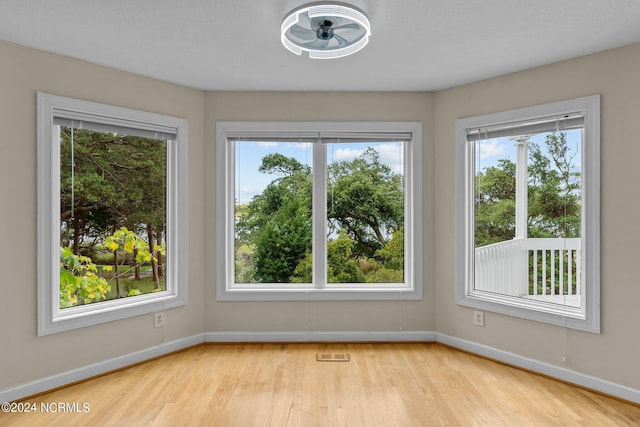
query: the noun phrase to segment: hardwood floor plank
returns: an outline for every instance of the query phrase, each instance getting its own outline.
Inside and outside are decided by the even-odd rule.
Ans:
[[[32,398],[25,401],[38,407],[38,413],[0,413],[0,426],[173,426],[177,425],[206,426],[543,426],[640,426],[640,407],[636,406],[437,344],[403,343],[311,343],[265,344],[209,344],[200,346]],[[40,406],[52,403],[90,405],[89,412],[71,413],[42,413]],[[349,353],[350,362],[317,362],[316,353]]]

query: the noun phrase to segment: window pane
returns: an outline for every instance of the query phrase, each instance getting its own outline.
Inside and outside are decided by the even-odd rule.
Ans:
[[[60,307],[65,308],[153,292],[166,289],[164,265],[165,261],[167,142],[109,132],[101,132],[57,126],[60,145]]]
[[[238,141],[234,143],[235,149],[235,193],[234,216],[235,220],[234,251],[235,283],[312,283],[312,148],[310,143]]]
[[[404,283],[404,142],[363,143],[327,143],[327,279],[329,283]]]
[[[582,129],[571,130],[516,136],[509,138],[481,139],[475,142],[475,278],[474,289],[576,307],[580,307],[580,266],[582,185],[581,181]]]

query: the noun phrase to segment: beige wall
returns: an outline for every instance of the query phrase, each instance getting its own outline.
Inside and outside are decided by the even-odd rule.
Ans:
[[[638,243],[640,239],[640,187],[636,176],[640,154],[637,132],[640,115],[640,45],[634,45],[548,66],[443,91],[436,94],[435,104],[436,274],[436,329],[442,333],[477,342],[545,362],[561,366],[563,357],[567,358],[564,367],[636,388],[640,388],[640,342],[638,330],[640,323],[640,283],[637,270],[639,256]],[[454,120],[459,118],[585,96],[601,94],[601,241],[602,335],[597,335],[490,313],[485,314],[486,328],[473,327],[472,310],[458,306],[454,302],[455,290],[454,241],[456,208],[455,201]]]
[[[355,93],[217,92],[205,94],[206,186],[207,201],[205,217],[210,219],[206,225],[206,240],[212,243],[216,241],[215,218],[215,122],[220,121],[417,121],[423,122],[423,177],[424,263],[424,299],[420,301],[269,302],[219,302],[215,300],[215,248],[213,244],[207,245],[206,258],[211,261],[206,268],[206,331],[210,332],[321,331],[383,331],[433,331],[435,324],[434,312],[433,259],[433,149],[433,95],[425,93]]]
[[[640,155],[640,147],[635,136],[640,94],[640,44],[432,94],[422,93],[345,93],[211,92],[205,93],[0,41],[0,196],[0,235],[4,244],[0,244],[0,326],[0,389],[14,386],[202,332],[363,331],[436,331],[557,365],[566,357],[565,367],[631,387],[640,388],[640,342],[638,338],[640,287],[635,268],[639,252],[636,242],[640,241],[640,189],[633,174]],[[221,120],[353,120],[422,121],[424,136],[423,161],[424,297],[422,301],[320,302],[215,302],[215,177],[215,122]],[[189,306],[167,311],[168,326],[158,329],[153,328],[151,314],[44,337],[36,337],[36,90],[56,94],[187,118],[189,122],[189,226]],[[456,214],[453,125],[458,118],[593,94],[602,94],[602,335],[595,335],[486,312],[486,328],[473,327],[471,310],[454,304],[455,271],[454,220]]]
[[[203,328],[203,253],[204,241],[199,230],[203,222],[203,125],[203,92],[125,73],[52,54],[0,41],[0,127],[2,134],[0,145],[0,262],[1,268],[0,289],[0,389],[13,386],[161,344],[165,339],[169,341],[201,333]],[[189,122],[189,184],[190,188],[189,285],[189,306],[167,311],[167,327],[154,329],[151,314],[43,337],[37,337],[36,308],[36,91],[40,91],[114,105],[187,118]]]
[[[364,331],[433,330],[435,322],[433,306],[434,295],[432,259],[432,246],[425,244],[425,300],[409,302],[257,303],[216,303],[215,298],[215,206],[214,129],[216,120],[344,120],[346,114],[349,120],[420,121],[424,123],[425,142],[424,153],[426,166],[432,159],[433,94],[365,94],[205,93],[17,45],[0,40],[0,122],[4,136],[0,145],[0,192],[4,201],[0,206],[0,224],[3,241],[12,243],[0,245],[3,275],[0,284],[0,324],[7,325],[0,334],[0,390],[182,338],[208,331]],[[36,312],[36,90],[49,93],[187,118],[189,122],[189,306],[167,311],[167,327],[155,329],[150,314],[43,337],[36,337]],[[433,181],[432,168],[425,171],[425,242],[433,242],[433,186],[426,183]]]

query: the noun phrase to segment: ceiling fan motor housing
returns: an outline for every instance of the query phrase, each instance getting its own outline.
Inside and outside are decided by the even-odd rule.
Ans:
[[[323,19],[321,24],[317,31],[316,30],[316,34],[319,39],[326,40],[333,38],[334,34],[334,32],[333,28],[331,28],[333,24],[332,21],[331,21],[327,19]]]

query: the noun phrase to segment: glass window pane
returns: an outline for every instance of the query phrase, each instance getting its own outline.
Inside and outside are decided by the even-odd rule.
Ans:
[[[582,129],[567,130],[493,139],[480,139],[475,142],[475,277],[474,289],[557,304],[580,307],[580,268],[582,185],[581,179]]]
[[[167,155],[167,141],[66,127],[57,127],[60,145],[60,307],[65,308],[165,290],[165,255]]]
[[[310,143],[238,141],[234,143],[235,154],[234,255],[235,283],[312,283],[312,148]]]
[[[404,142],[380,142],[372,143],[361,142],[357,143],[327,143],[327,279],[329,283],[404,283],[404,278],[404,170]]]

